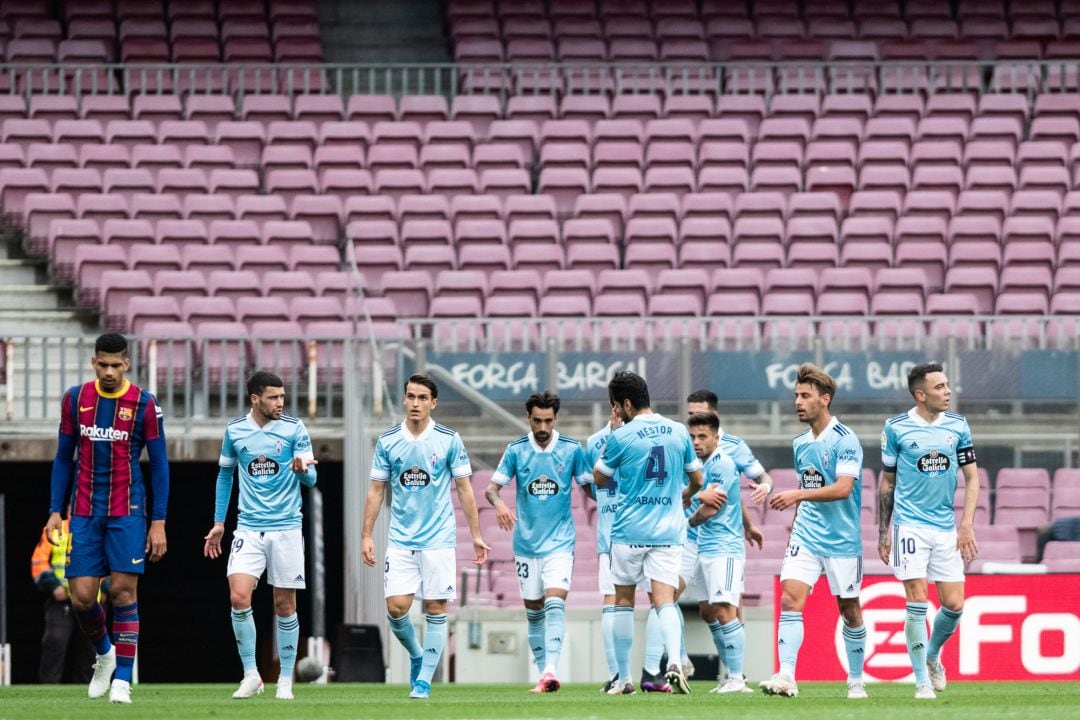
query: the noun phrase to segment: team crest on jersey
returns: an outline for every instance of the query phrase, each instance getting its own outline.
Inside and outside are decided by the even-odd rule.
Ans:
[[[563,463],[559,462],[556,466],[556,473],[559,477],[563,476],[565,467]]]
[[[278,474],[280,470],[280,466],[275,460],[264,455],[260,454],[257,458],[253,459],[248,465],[248,474],[252,477],[270,477]]]
[[[823,468],[827,470],[830,462],[830,457],[828,453],[823,453],[821,457],[822,465],[823,463]]]
[[[916,464],[919,471],[923,474],[929,477],[937,477],[947,472],[951,465],[949,457],[941,453],[934,449],[919,458]]]
[[[427,487],[431,482],[431,477],[425,470],[414,464],[412,467],[403,471],[399,477],[399,481],[403,488],[410,490],[417,491]]]
[[[558,483],[544,475],[541,476],[531,481],[527,487],[529,494],[542,501],[545,501],[559,492]]]
[[[800,479],[800,487],[803,489],[817,489],[824,486],[824,475],[812,466],[802,472]]]
[[[283,440],[278,439],[275,443],[276,454],[280,455],[282,451],[284,444]]]
[[[430,462],[432,467],[433,467],[437,466],[438,462],[438,454],[434,452],[433,452],[430,457]]]
[[[127,422],[132,420],[134,411],[133,408],[127,407],[121,407],[118,411],[118,418],[122,421]]]
[[[956,442],[956,437],[952,435],[947,435],[947,443],[951,452]]]

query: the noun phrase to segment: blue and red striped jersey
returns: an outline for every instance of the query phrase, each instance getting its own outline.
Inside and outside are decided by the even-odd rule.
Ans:
[[[70,498],[72,514],[82,516],[109,516],[148,515],[146,488],[139,463],[142,452],[148,442],[164,439],[162,412],[153,395],[126,380],[121,389],[113,393],[103,393],[95,380],[70,388],[64,396],[60,425],[60,434],[69,436],[75,444],[74,485]]]

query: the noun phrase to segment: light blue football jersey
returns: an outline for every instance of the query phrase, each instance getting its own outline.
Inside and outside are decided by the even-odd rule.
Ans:
[[[513,549],[516,555],[533,558],[540,558],[563,552],[573,552],[575,544],[575,526],[572,515],[571,502],[575,484],[583,484],[591,479],[591,472],[579,442],[553,431],[552,437],[546,448],[540,449],[531,433],[509,444],[492,478],[493,482],[505,486],[515,480],[517,522],[514,529]]]
[[[932,424],[920,417],[914,408],[905,413],[887,420],[882,433],[882,463],[885,469],[896,473],[893,520],[894,524],[925,526],[947,531],[955,528],[954,497],[958,481],[959,467],[976,462],[970,427],[965,417],[954,413],[943,412]]]
[[[619,473],[617,471],[605,488],[594,487],[597,504],[597,553],[610,553],[610,539],[611,529],[618,503]],[[602,455],[604,448],[611,433],[610,424],[606,424],[603,428],[588,438],[585,451],[588,468],[594,467]]]
[[[388,545],[411,550],[450,548],[456,547],[456,526],[450,492],[455,479],[469,477],[472,471],[469,458],[459,434],[431,419],[427,427],[415,438],[406,428],[404,422],[384,432],[377,441],[371,471],[371,480],[389,483],[392,495]]]
[[[238,529],[261,531],[284,530],[302,527],[300,480],[290,467],[294,458],[313,459],[310,437],[303,422],[296,418],[285,415],[260,427],[249,414],[230,421],[225,431],[219,461],[220,468],[239,467]],[[219,481],[215,505],[215,522],[225,522],[232,486],[233,475],[230,471],[227,481]],[[315,469],[311,468],[307,474],[313,482]]]
[[[703,484],[705,488],[712,487],[727,493],[727,501],[718,513],[697,527],[697,545],[699,557],[718,555],[744,557],[745,551],[740,490],[740,475],[732,458],[719,448],[703,463]]]
[[[609,478],[619,472],[619,503],[612,526],[611,541],[631,545],[668,545],[681,544],[685,541],[687,524],[682,505],[682,492],[687,484],[686,474],[700,469],[701,463],[695,453],[686,427],[657,414],[638,414],[628,423],[615,430],[608,439],[596,469]]]
[[[790,544],[804,546],[820,557],[862,557],[860,517],[861,509],[861,470],[863,455],[861,447],[854,432],[833,418],[818,438],[814,438],[810,429],[793,440],[795,467],[801,489],[815,489],[835,484],[838,476],[852,476],[855,482],[847,499],[828,502],[803,502],[799,504],[792,528]]]
[[[718,448],[730,458],[739,472],[752,480],[756,480],[765,472],[764,468],[754,455],[749,447],[741,437],[723,433],[722,427],[720,433]],[[687,534],[687,543],[697,543],[699,528],[688,527]],[[692,505],[687,511],[687,518],[697,509],[696,496]]]

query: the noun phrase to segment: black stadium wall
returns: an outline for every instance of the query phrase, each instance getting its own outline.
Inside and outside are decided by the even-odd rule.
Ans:
[[[138,654],[140,680],[148,682],[238,682],[242,674],[231,628],[225,557],[212,561],[202,556],[203,537],[212,525],[217,464],[202,462],[172,462],[167,554],[161,562],[149,566],[139,586],[140,640]],[[13,683],[36,683],[43,622],[43,599],[30,578],[30,558],[48,515],[50,463],[0,463],[0,491],[6,498],[7,627],[13,653]],[[325,542],[327,631],[331,634],[343,617],[343,463],[319,462],[318,487],[323,494]],[[267,683],[276,679],[276,665],[271,671],[273,607],[272,593],[264,581],[256,591],[253,603],[257,625],[259,667]],[[297,594],[302,638],[311,634],[311,612],[308,591]],[[228,541],[236,520],[235,487],[225,536]],[[373,571],[364,581],[381,582],[380,574]],[[303,490],[306,510],[308,490]],[[308,577],[312,566],[309,552]]]

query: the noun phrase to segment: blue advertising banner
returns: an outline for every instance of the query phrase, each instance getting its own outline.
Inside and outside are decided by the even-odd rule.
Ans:
[[[1076,352],[1044,351],[1003,352],[982,350],[957,353],[960,383],[951,371],[953,383],[969,400],[1075,400],[1080,389],[1078,357]],[[786,400],[791,397],[799,364],[814,360],[810,352],[758,351],[726,352],[712,351],[692,355],[690,387],[710,387],[726,400]],[[652,352],[560,352],[556,366],[556,389],[566,401],[606,401],[606,385],[612,374],[624,370],[636,371],[648,380],[652,397],[659,402],[678,402],[681,360],[678,352],[660,351]],[[524,400],[530,394],[552,386],[544,353],[429,353],[428,362],[446,369],[458,382],[498,402]],[[828,352],[824,368],[837,380],[839,398],[864,401],[909,401],[905,378],[913,365],[937,359],[900,351]]]

